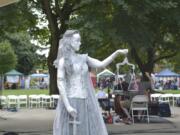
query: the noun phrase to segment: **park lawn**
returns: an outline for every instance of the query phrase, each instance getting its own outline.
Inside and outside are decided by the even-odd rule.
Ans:
[[[162,90],[159,92],[164,93],[176,94],[180,94],[180,90]]]
[[[11,95],[27,95],[38,94],[36,95],[41,94],[47,94],[48,95],[49,94],[49,90],[47,89],[42,89],[44,90],[40,89],[22,89],[10,90],[6,90],[6,89],[2,91],[2,95],[6,95],[4,96]]]
[[[5,96],[10,95],[27,95],[38,94],[36,95],[41,94],[47,94],[48,95],[49,94],[49,90],[47,89],[42,89],[44,90],[40,89],[18,89],[14,90],[5,90],[1,91],[3,96],[4,94]],[[157,92],[163,93],[178,94],[180,94],[180,90],[162,90]],[[106,92],[109,90],[105,90]],[[97,93],[97,88],[96,91]]]

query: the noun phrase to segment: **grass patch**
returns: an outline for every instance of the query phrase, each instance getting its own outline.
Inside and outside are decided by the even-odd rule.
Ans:
[[[1,94],[6,96],[9,95],[27,95],[38,94],[36,95],[40,94],[44,94],[48,95],[49,94],[49,90],[47,89],[42,89],[44,90],[40,89],[18,89],[14,90],[2,90],[4,91],[0,90],[1,91],[0,96]],[[180,90],[160,90],[162,91],[158,91],[156,92],[165,93],[176,94],[180,94]],[[105,89],[106,94],[108,90],[109,89]],[[96,93],[98,90],[99,89],[95,89]],[[112,93],[112,90],[111,91]]]
[[[47,94],[48,95],[49,94],[49,90],[47,89],[42,89],[44,90],[40,89],[17,89],[15,90],[4,90],[2,91],[2,95],[6,95],[4,96],[11,95],[27,95],[38,94],[36,95],[41,94]]]
[[[180,90],[162,90],[160,91],[159,92],[166,94],[164,93],[173,94],[180,94]]]

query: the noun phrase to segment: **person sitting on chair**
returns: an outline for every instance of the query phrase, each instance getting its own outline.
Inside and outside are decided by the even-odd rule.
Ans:
[[[115,113],[121,117],[119,118],[123,118],[122,119],[125,124],[131,124],[131,117],[128,111],[130,107],[130,101],[126,99],[125,100],[122,98],[124,97],[118,94],[115,96],[114,106],[115,108]]]

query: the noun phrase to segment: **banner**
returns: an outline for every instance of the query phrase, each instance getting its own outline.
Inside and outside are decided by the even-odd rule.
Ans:
[[[19,81],[19,76],[7,76],[7,82],[10,83],[18,83]]]

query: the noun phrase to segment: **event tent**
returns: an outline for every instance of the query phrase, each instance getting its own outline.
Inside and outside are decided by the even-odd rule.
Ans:
[[[109,70],[107,69],[106,69],[101,72],[97,74],[97,78],[104,77],[116,76],[115,75],[115,74]]]
[[[180,75],[174,72],[169,69],[165,69],[161,71],[154,76],[159,77],[178,77]]]
[[[115,74],[109,70],[108,69],[104,69],[103,71],[97,74],[97,83],[99,80],[99,78],[110,77],[115,76]]]
[[[5,74],[7,81],[7,82],[12,83],[18,83],[20,79],[19,77],[24,75],[23,74],[14,69],[12,69],[12,70],[6,73]]]
[[[48,87],[49,83],[49,74],[39,73],[34,73],[30,75],[30,81],[34,82],[36,83],[32,83],[31,87],[36,88],[38,88],[43,89]]]
[[[50,76],[48,74],[38,73],[34,73],[30,75],[30,77],[35,78],[42,78]]]
[[[5,76],[22,76],[23,74],[14,69],[12,69],[12,70],[6,73],[5,72]]]

